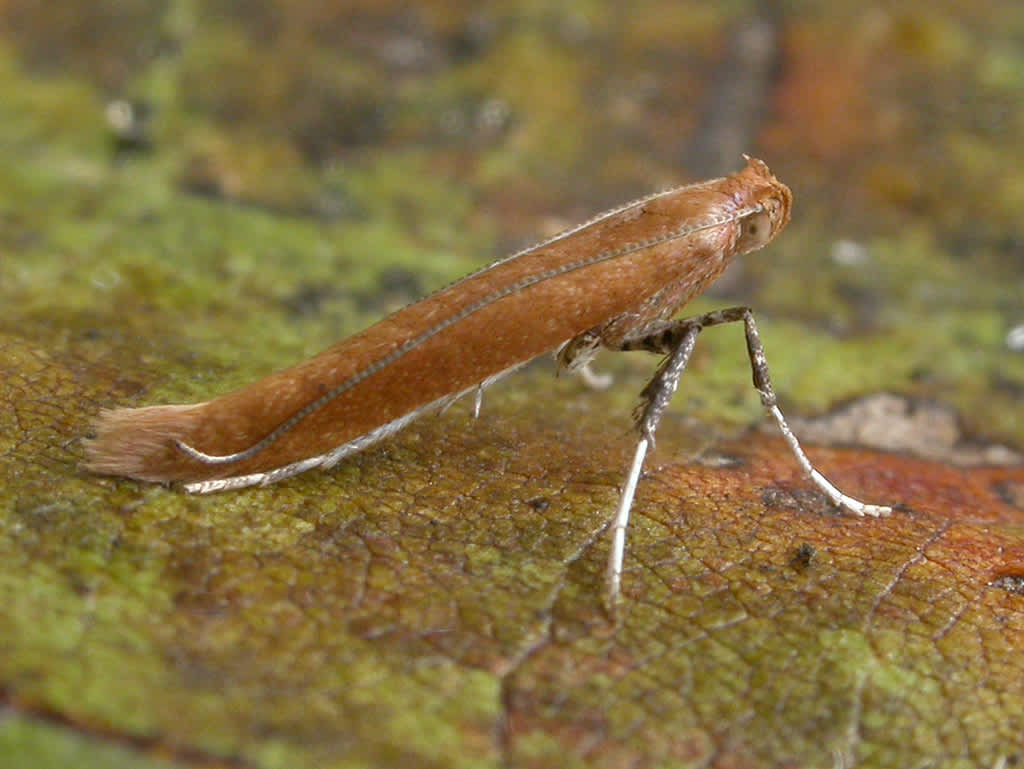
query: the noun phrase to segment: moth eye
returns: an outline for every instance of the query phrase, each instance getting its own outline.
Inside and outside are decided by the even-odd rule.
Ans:
[[[772,239],[771,219],[767,212],[763,211],[751,215],[743,220],[738,246],[741,250],[747,251],[762,247]]]

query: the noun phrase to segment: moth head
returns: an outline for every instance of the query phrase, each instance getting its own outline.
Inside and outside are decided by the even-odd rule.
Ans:
[[[792,202],[792,194],[789,188],[775,177],[764,162],[754,158],[746,157],[748,166],[733,178],[741,183],[739,190],[753,210],[739,220],[740,231],[736,248],[738,253],[745,253],[762,247],[772,240],[785,226],[789,222]]]

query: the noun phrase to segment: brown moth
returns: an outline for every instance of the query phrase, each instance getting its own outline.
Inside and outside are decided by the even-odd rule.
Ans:
[[[886,515],[890,508],[864,504],[841,493],[811,466],[777,407],[760,341],[750,308],[735,308],[684,320],[670,320],[679,309],[716,279],[735,257],[767,245],[789,221],[793,195],[759,159],[747,158],[747,166],[736,174],[660,192],[613,209],[541,243],[499,261],[387,317],[308,360],[235,391],[201,403],[112,409],[101,413],[87,447],[87,468],[94,472],[157,482],[184,482],[186,490],[198,494],[268,484],[320,466],[326,468],[464,394],[482,388],[535,357],[555,350],[559,363],[570,370],[583,369],[597,350],[647,350],[668,356],[642,394],[637,422],[641,437],[613,526],[615,541],[609,566],[610,599],[619,593],[626,523],[644,457],[701,329],[724,322],[744,322],[756,387],[808,476],[837,505],[857,515]]]

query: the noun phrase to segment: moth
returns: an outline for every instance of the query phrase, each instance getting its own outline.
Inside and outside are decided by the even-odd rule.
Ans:
[[[836,505],[853,514],[878,516],[891,512],[889,507],[865,504],[842,493],[812,467],[778,407],[762,345],[750,307],[735,307],[685,319],[672,319],[678,310],[715,280],[735,257],[766,246],[790,221],[792,193],[760,160],[748,157],[746,168],[732,175],[670,189],[622,205],[471,274],[338,343],[314,357],[240,389],[200,403],[105,410],[99,416],[87,448],[87,470],[153,482],[182,482],[189,493],[204,493],[266,485],[318,467],[327,468],[461,396],[482,389],[532,359],[553,351],[561,368],[581,372],[599,350],[647,350],[664,358],[642,393],[635,418],[640,437],[612,525],[613,542],[608,569],[608,599],[613,604],[619,597],[628,518],[642,467],[660,421],[703,329],[723,323],[743,322],[755,386],[806,475]]]

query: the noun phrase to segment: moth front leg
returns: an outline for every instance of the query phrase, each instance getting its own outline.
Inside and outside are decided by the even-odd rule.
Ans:
[[[566,342],[556,351],[555,356],[559,368],[579,376],[590,389],[601,390],[606,389],[612,384],[613,378],[611,374],[595,372],[591,366],[592,360],[603,345],[602,337],[597,329],[592,329],[578,335]]]

